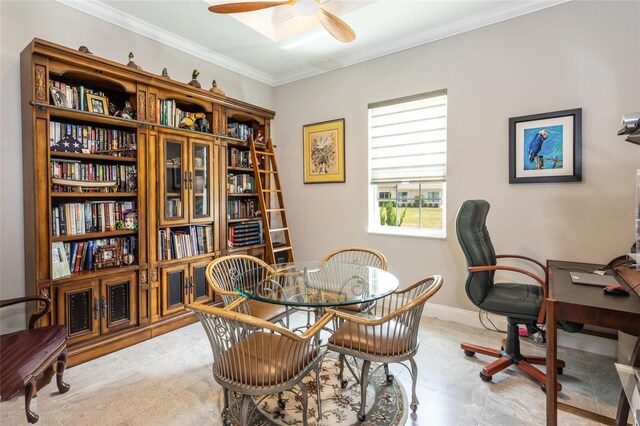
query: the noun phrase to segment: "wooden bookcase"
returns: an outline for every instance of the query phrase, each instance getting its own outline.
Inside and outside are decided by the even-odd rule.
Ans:
[[[245,136],[251,133],[268,139],[275,112],[36,38],[23,51],[21,55],[26,294],[44,294],[52,300],[51,314],[41,320],[42,324],[66,324],[71,366],[194,322],[196,318],[183,307],[189,303],[215,303],[216,297],[207,285],[203,270],[213,258],[232,252],[245,252],[264,258],[264,246],[259,239],[246,239],[247,245],[229,246],[229,227],[237,223],[262,221],[259,212],[253,217],[231,218],[228,203],[236,199],[257,202],[257,195],[229,193],[229,176],[254,173],[249,167],[230,166],[231,153],[250,150]],[[180,122],[192,123],[183,115],[199,120],[195,129],[179,127]],[[133,117],[120,113],[128,103],[135,112]],[[74,257],[64,262],[65,253]],[[248,133],[236,134],[239,127]]]

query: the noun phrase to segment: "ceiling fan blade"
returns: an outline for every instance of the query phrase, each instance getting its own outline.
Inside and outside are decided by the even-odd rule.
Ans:
[[[320,7],[316,13],[321,23],[330,34],[338,40],[342,42],[350,42],[356,39],[356,35],[352,28],[350,27],[343,21],[333,14]]]
[[[226,14],[247,12],[265,9],[281,5],[295,4],[296,0],[286,0],[282,1],[259,1],[249,2],[231,3],[215,5],[209,7],[208,10],[215,13]]]

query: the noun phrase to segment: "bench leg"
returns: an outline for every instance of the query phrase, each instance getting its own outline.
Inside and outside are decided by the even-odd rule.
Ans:
[[[65,349],[60,355],[57,360],[56,371],[56,377],[58,390],[62,394],[66,393],[70,389],[70,385],[63,381],[63,376],[67,363],[68,354],[67,356],[67,350]]]
[[[27,419],[29,423],[36,423],[39,419],[39,415],[30,410],[30,406],[32,398],[36,396],[37,388],[36,381],[33,377],[25,386],[25,410]]]

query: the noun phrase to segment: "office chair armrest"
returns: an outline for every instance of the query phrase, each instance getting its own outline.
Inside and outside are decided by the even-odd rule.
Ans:
[[[540,262],[535,259],[526,256],[518,255],[507,254],[504,254],[500,255],[496,255],[496,258],[512,258],[526,260],[537,265],[538,266],[544,271],[545,277],[545,282],[548,282],[548,270],[546,266]]]
[[[544,300],[541,306],[537,320],[539,324],[543,324],[545,317],[545,310],[547,295],[547,283],[540,278],[536,275],[530,272],[520,268],[512,267],[508,266],[490,265],[486,265],[484,266],[473,266],[468,268],[468,271],[473,273],[475,272],[492,271],[501,270],[515,272],[523,274],[528,276],[533,279],[542,287]]]

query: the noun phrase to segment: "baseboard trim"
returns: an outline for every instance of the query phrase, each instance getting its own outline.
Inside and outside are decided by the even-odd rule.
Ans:
[[[617,341],[610,339],[583,333],[568,333],[558,329],[558,345],[561,346],[593,353],[611,357],[617,357]],[[484,328],[479,319],[478,311],[472,311],[458,308],[435,304],[427,302],[424,312],[424,316],[455,322],[478,328]],[[491,321],[500,329],[506,329],[507,325],[506,318],[501,316],[490,314]]]

